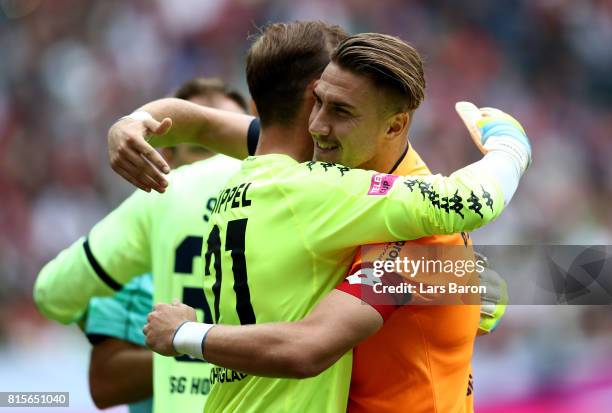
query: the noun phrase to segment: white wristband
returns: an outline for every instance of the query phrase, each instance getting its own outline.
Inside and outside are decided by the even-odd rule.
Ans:
[[[126,119],[130,119],[142,121],[154,119],[151,114],[145,111],[139,110],[134,112],[129,115],[124,116],[119,120]]]
[[[176,331],[172,341],[174,349],[181,354],[186,354],[194,358],[204,360],[203,353],[203,345],[207,334],[214,324],[198,323],[199,322],[185,321]]]

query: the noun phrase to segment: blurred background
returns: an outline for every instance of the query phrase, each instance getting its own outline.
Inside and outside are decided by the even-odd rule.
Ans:
[[[35,310],[31,298],[32,283],[42,265],[88,230],[132,191],[109,169],[105,134],[112,122],[145,102],[168,94],[175,86],[194,76],[218,76],[247,93],[243,72],[248,35],[267,22],[317,18],[341,25],[350,32],[377,31],[397,35],[415,45],[426,60],[427,100],[416,113],[410,140],[434,172],[447,173],[479,157],[453,109],[456,100],[469,100],[480,106],[497,106],[517,116],[532,139],[535,162],[503,219],[474,234],[475,244],[612,244],[612,0],[461,1],[426,1],[312,0],[299,2],[254,0],[0,0],[0,391],[71,391],[71,408],[61,411],[95,411],[88,394],[86,376],[89,345],[77,329],[47,323]],[[584,413],[612,411],[612,314],[609,306],[510,307],[500,328],[493,335],[478,339],[474,360],[477,411],[487,413],[524,412]]]

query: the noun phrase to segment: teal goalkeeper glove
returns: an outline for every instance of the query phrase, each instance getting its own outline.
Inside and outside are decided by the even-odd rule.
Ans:
[[[508,114],[498,109],[492,108],[477,108],[472,102],[456,102],[455,109],[468,129],[473,140],[482,153],[486,154],[488,151],[503,148],[506,152],[510,151],[518,160],[523,173],[531,163],[532,153],[530,142],[521,124],[514,118]]]

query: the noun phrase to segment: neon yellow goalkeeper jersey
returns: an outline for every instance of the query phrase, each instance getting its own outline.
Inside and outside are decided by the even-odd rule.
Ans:
[[[449,234],[473,230],[494,219],[503,210],[503,195],[495,180],[467,167],[448,177],[436,176],[403,177],[361,170],[353,170],[336,164],[315,162],[299,163],[287,156],[275,154],[247,158],[242,164],[240,172],[231,178],[218,196],[219,200],[213,212],[210,231],[204,242],[204,280],[208,302],[212,304],[214,321],[223,324],[245,324],[299,320],[312,310],[316,303],[342,280],[359,245],[378,242],[415,239],[435,234]],[[210,375],[213,388],[205,407],[206,412],[346,412],[352,359],[349,352],[331,367],[316,377],[302,380],[264,378],[216,367]]]
[[[171,302],[176,298],[197,309],[200,321],[212,322],[212,317],[202,289],[202,269],[200,257],[203,235],[207,230],[211,213],[216,201],[216,196],[223,185],[240,167],[240,161],[219,155],[178,169],[169,176],[169,187],[165,194],[137,191],[95,226],[87,238],[78,241],[43,268],[36,284],[35,297],[41,311],[50,318],[69,323],[79,318],[92,295],[111,294],[134,277],[149,271],[153,272],[154,302]],[[154,354],[154,413],[201,411],[211,387],[209,380],[211,365],[200,361],[193,361],[185,356],[175,358]]]

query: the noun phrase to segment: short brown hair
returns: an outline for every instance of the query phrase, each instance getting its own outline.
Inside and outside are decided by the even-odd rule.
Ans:
[[[329,62],[333,49],[348,36],[342,28],[319,21],[299,21],[290,23],[276,23],[268,25],[261,31],[248,51],[246,66],[246,76],[250,93],[256,105],[263,126],[273,123],[287,124],[294,119],[302,103],[305,89],[311,81],[319,77]]]
[[[216,95],[222,95],[232,100],[242,108],[245,112],[249,112],[248,104],[244,96],[237,91],[231,88],[219,78],[214,78],[196,77],[184,83],[177,88],[172,95],[173,96],[180,99],[188,100],[194,97],[199,96],[206,98],[211,98]]]
[[[357,74],[366,76],[370,79],[379,87],[384,88],[399,105],[398,109],[402,111],[414,111],[424,99],[425,82],[422,58],[414,47],[394,36],[375,33],[364,33],[348,37],[342,42],[332,54],[331,59],[334,63]]]

